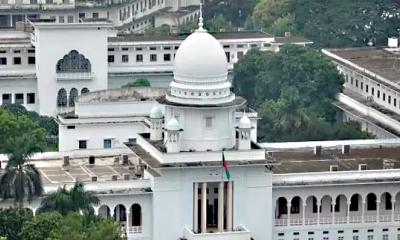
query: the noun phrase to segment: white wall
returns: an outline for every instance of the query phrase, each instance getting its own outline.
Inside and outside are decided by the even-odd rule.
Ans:
[[[37,90],[39,94],[39,101],[40,105],[39,112],[43,115],[55,115],[57,111],[56,101],[57,97],[57,93],[60,88],[65,88],[68,92],[73,87],[80,89],[85,87],[92,91],[106,89],[108,85],[107,58],[107,26],[97,26],[93,25],[86,27],[82,27],[82,24],[73,25],[69,24],[68,27],[53,28],[40,26],[35,28],[36,42],[36,70],[38,81],[38,85]],[[89,80],[72,80],[56,81],[56,67],[57,61],[72,50],[76,50],[90,60],[95,79]]]

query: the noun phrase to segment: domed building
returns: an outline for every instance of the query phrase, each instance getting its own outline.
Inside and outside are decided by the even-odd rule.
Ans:
[[[217,40],[202,27],[202,23],[200,21],[199,28],[182,43],[176,55],[174,66],[174,80],[170,85],[170,91],[162,102],[165,106],[165,122],[169,122],[170,118],[175,118],[179,124],[181,130],[179,151],[213,151],[234,148],[236,143],[235,122],[235,110],[239,107],[244,105],[246,101],[242,97],[237,97],[230,90],[231,84],[228,80],[228,64],[226,56],[222,46]],[[166,136],[165,142],[167,142],[168,133]]]

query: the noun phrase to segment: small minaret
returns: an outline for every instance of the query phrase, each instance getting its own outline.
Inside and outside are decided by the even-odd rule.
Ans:
[[[251,147],[251,135],[250,137],[252,127],[250,119],[244,113],[241,119],[240,118],[238,129],[237,127],[238,133],[238,150],[249,150]]]
[[[162,128],[163,114],[159,106],[154,106],[151,111],[150,116],[150,120],[151,124],[150,129],[150,140],[153,141],[157,141],[162,140]]]
[[[166,134],[165,143],[167,150],[168,153],[173,153],[180,152],[180,131],[179,124],[175,117],[172,117],[168,122],[166,125]]]

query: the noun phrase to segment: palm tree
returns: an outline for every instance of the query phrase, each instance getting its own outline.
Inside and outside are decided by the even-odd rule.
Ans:
[[[71,211],[77,212],[84,211],[89,213],[93,211],[92,206],[101,203],[97,196],[90,192],[84,190],[84,185],[80,182],[76,182],[70,190],[66,189],[66,186],[61,187],[55,192],[44,198],[38,210],[39,212],[43,212],[56,211],[63,215],[67,215]]]
[[[0,194],[3,199],[13,198],[15,203],[22,207],[25,199],[30,202],[36,197],[43,195],[43,185],[39,170],[32,164],[28,163],[28,159],[35,153],[41,149],[36,148],[35,144],[32,145],[26,142],[24,144],[22,139],[20,138],[21,143],[16,142],[14,147],[9,149],[8,154],[8,163],[5,169],[5,173],[1,176],[0,183]]]

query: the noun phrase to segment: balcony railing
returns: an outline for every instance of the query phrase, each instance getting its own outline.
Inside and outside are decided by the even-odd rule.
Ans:
[[[368,215],[364,216],[364,219],[361,215],[349,216],[351,217],[343,216],[333,216],[335,217],[327,216],[321,216],[318,221],[318,217],[308,218],[304,218],[304,224],[303,222],[303,218],[291,218],[290,220],[286,218],[279,219],[275,219],[275,226],[279,227],[284,226],[289,226],[314,225],[321,224],[319,225],[333,224],[331,223],[338,224],[343,224],[366,223],[389,222],[400,222],[400,214],[394,214],[393,219],[391,214],[386,215],[381,215],[380,214],[378,218],[377,215]],[[379,217],[379,221],[378,220]]]
[[[128,233],[131,234],[138,234],[142,233],[142,226],[132,226],[128,228]]]
[[[90,72],[72,72],[68,73],[58,73],[56,74],[56,78],[58,81],[73,80],[90,80],[94,79],[94,73]]]
[[[239,226],[236,230],[228,232],[203,233],[194,233],[190,228],[186,227],[184,230],[184,238],[188,240],[220,240],[224,239],[235,240],[250,240],[251,238],[251,234],[249,230],[248,230],[243,226]]]

